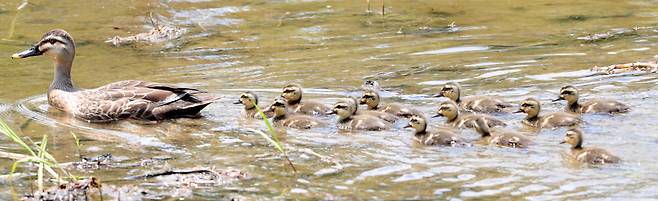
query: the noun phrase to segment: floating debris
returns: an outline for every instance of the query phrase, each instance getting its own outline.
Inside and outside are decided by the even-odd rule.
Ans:
[[[125,179],[134,180],[139,180],[153,178],[157,178],[160,182],[153,185],[160,186],[189,187],[204,187],[221,185],[234,182],[236,181],[248,179],[248,174],[242,171],[234,169],[221,170],[217,170],[206,168],[197,168],[193,169],[173,170],[168,170],[135,176],[131,176]]]
[[[32,195],[27,195],[22,199],[27,200],[87,200],[88,196],[93,193],[97,195],[100,193],[97,191],[101,186],[97,179],[92,177],[92,178],[70,183],[60,185],[44,191],[42,192],[37,191]],[[92,188],[97,190],[95,192],[92,192]]]
[[[126,44],[130,44],[138,42],[142,42],[152,44],[160,43],[177,39],[181,37],[187,30],[183,28],[177,28],[179,27],[160,25],[154,18],[152,13],[150,13],[150,19],[152,26],[155,28],[149,32],[136,34],[136,35],[125,37],[115,36],[105,41],[106,43],[110,43],[115,46],[118,46]]]
[[[636,34],[637,29],[633,29],[622,28],[618,29],[613,29],[605,33],[600,33],[592,34],[585,36],[577,37],[578,40],[583,40],[587,42],[595,42],[604,40],[613,39],[625,36],[634,35]]]
[[[596,72],[600,72],[608,74],[616,74],[630,72],[641,72],[654,73],[657,71],[658,67],[658,63],[655,61],[652,61],[648,62],[639,62],[622,64],[608,65],[610,66],[600,67],[596,66],[591,69],[591,71]]]
[[[115,36],[105,41],[107,43],[109,43],[115,46],[118,46],[140,42],[152,44],[160,43],[177,39],[181,37],[186,31],[186,29],[176,27],[172,27],[168,26],[159,25],[149,32],[145,33],[140,33],[136,35],[125,37]]]

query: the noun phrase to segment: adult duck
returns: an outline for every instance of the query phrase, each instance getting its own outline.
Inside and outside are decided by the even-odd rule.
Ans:
[[[28,50],[12,55],[13,59],[25,58],[34,56],[45,55],[53,60],[55,68],[54,79],[48,90],[48,101],[51,106],[70,114],[74,117],[89,122],[108,122],[129,118],[154,121],[175,118],[198,117],[201,110],[218,99],[213,97],[206,97],[196,96],[203,91],[195,89],[136,80],[120,81],[93,89],[83,89],[75,87],[71,78],[71,69],[75,54],[75,43],[73,39],[65,30],[55,29],[44,34],[40,41]]]

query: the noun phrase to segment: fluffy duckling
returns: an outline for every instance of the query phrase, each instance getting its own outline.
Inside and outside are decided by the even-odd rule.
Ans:
[[[581,130],[576,128],[572,128],[567,131],[565,135],[564,141],[561,142],[561,144],[567,143],[571,145],[571,154],[574,159],[579,162],[593,165],[597,164],[616,163],[620,162],[622,160],[620,158],[611,154],[607,151],[603,149],[599,148],[590,147],[586,148],[582,146],[583,140],[583,135]]]
[[[475,119],[484,119],[489,127],[502,126],[507,126],[504,122],[491,116],[482,114],[471,114],[461,115],[458,108],[457,104],[452,100],[448,100],[440,104],[437,113],[434,117],[446,117],[446,124],[450,125],[456,128],[473,128],[475,125]]]
[[[504,101],[498,98],[487,96],[475,96],[461,97],[461,92],[462,88],[458,83],[451,82],[443,86],[438,94],[434,95],[434,97],[446,97],[456,102],[461,108],[465,110],[479,113],[483,113],[504,112],[505,108],[513,107],[510,103]]]
[[[293,128],[300,129],[309,129],[313,127],[322,126],[326,125],[326,123],[321,121],[317,120],[310,116],[298,114],[299,115],[288,115],[287,108],[287,100],[281,97],[277,97],[274,101],[270,107],[270,110],[274,112],[274,116],[272,119],[275,124],[281,125]]]
[[[486,120],[483,118],[478,118],[473,122],[475,123],[474,127],[477,132],[482,135],[482,140],[491,145],[505,146],[515,148],[526,148],[533,142],[528,138],[520,134],[508,132],[499,132],[493,133],[491,132]]]
[[[565,111],[573,113],[611,113],[609,114],[618,113],[626,113],[631,109],[626,105],[617,101],[611,100],[592,100],[582,103],[579,102],[579,96],[577,88],[573,86],[569,85],[561,88],[559,98],[552,101],[554,102],[562,100],[567,100],[567,105]]]
[[[352,130],[368,130],[375,131],[388,129],[392,126],[387,122],[374,116],[366,115],[353,115],[356,110],[352,100],[346,99],[339,101],[335,104],[331,114],[337,114],[337,125],[339,129]]]
[[[326,111],[328,111],[332,108],[326,105],[316,101],[309,101],[307,100],[302,102],[302,94],[303,94],[301,85],[297,84],[291,84],[284,87],[281,96],[286,99],[291,112],[298,113],[314,115],[326,115]]]
[[[380,99],[379,93],[374,90],[366,90],[362,96],[359,103],[367,105],[368,110],[376,110],[404,117],[410,117],[413,115],[422,115],[422,113],[412,108],[399,104],[392,103],[387,105],[383,107],[379,107]]]
[[[541,109],[541,104],[537,99],[533,98],[529,98],[523,101],[518,111],[514,113],[526,113],[527,117],[523,121],[523,123],[531,127],[546,128],[566,127],[575,126],[581,123],[580,117],[573,114],[568,113],[564,112],[558,112],[550,113],[544,116],[539,116]]]
[[[414,136],[414,140],[424,145],[432,146],[436,146],[440,145],[445,146],[453,146],[464,145],[466,144],[463,139],[458,136],[452,131],[446,130],[441,129],[433,131],[429,131],[428,128],[427,120],[425,117],[418,115],[412,115],[407,126],[405,128],[415,128]]]
[[[257,111],[256,108],[258,105],[258,96],[255,94],[251,92],[245,92],[240,95],[240,96],[238,101],[234,102],[234,104],[242,104],[244,105],[244,109],[241,113],[243,117],[261,119],[263,119]],[[264,111],[264,112],[268,118],[272,117],[273,113],[268,109],[268,111]]]
[[[352,106],[353,110],[354,108],[353,115],[367,115],[376,117],[381,119],[390,123],[392,123],[396,122],[398,118],[394,115],[392,114],[380,111],[372,110],[358,110],[358,106],[359,102],[354,98],[349,98],[349,99],[352,104]]]

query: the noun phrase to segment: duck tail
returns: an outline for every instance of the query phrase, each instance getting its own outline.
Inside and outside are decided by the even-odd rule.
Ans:
[[[220,98],[211,97],[213,98],[207,97],[208,98],[195,97],[195,102],[183,101],[186,99],[179,99],[175,101],[167,101],[166,104],[159,103],[157,107],[153,109],[152,113],[155,118],[160,120],[164,119],[185,118],[196,118],[200,117],[200,111],[210,104],[216,102]]]

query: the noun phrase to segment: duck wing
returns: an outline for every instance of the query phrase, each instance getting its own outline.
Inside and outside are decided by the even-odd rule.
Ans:
[[[77,101],[76,109],[73,113],[75,116],[92,122],[107,122],[120,119],[131,118],[147,120],[159,120],[186,117],[196,117],[201,110],[211,103],[217,100],[217,98],[209,97],[201,97],[195,94],[202,93],[202,91],[191,88],[178,87],[156,83],[130,80],[113,83],[95,89],[76,91]]]

